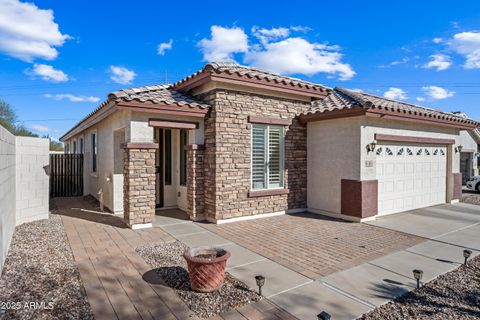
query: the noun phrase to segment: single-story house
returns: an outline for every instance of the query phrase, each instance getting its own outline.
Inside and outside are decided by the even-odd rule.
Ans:
[[[84,153],[85,194],[96,196],[113,213],[123,213],[126,223],[133,228],[150,227],[157,209],[175,207],[186,211],[192,220],[206,220],[217,223],[283,214],[289,212],[309,211],[359,221],[407,210],[456,201],[461,197],[462,179],[460,160],[462,135],[476,129],[480,123],[465,117],[341,88],[331,89],[321,85],[230,63],[208,63],[199,71],[172,85],[160,85],[126,89],[111,93],[102,104],[61,138],[66,144],[68,152]]]
[[[468,179],[479,174],[478,161],[480,155],[478,147],[480,143],[480,131],[477,127],[476,129],[468,131],[461,131],[459,144],[462,150],[460,154],[460,171],[462,174],[462,183],[465,184]],[[468,118],[466,114],[462,112],[456,112],[454,113],[464,118]]]

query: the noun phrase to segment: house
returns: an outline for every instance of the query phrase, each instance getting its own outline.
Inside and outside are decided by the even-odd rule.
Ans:
[[[290,212],[310,211],[359,221],[406,210],[455,201],[461,197],[460,144],[462,132],[474,130],[480,123],[464,117],[340,88],[331,89],[324,86],[231,63],[209,63],[199,71],[174,84],[126,89],[111,93],[101,105],[62,137],[71,152],[84,152],[85,193],[94,195],[112,212],[124,214],[125,222],[132,228],[150,227],[157,208],[176,207],[186,211],[192,220],[206,220],[217,223],[284,214]]]
[[[465,185],[468,179],[479,174],[478,163],[478,159],[480,155],[478,147],[480,143],[480,131],[477,127],[476,129],[468,131],[461,131],[459,145],[461,146],[460,161],[460,171],[462,174],[462,183]],[[456,112],[454,113],[464,118],[469,118],[466,114],[462,112]]]

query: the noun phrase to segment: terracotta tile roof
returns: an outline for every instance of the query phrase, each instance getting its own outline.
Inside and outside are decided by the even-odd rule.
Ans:
[[[203,109],[211,107],[209,105],[196,100],[188,95],[180,93],[173,89],[172,89],[171,85],[155,85],[151,86],[146,86],[124,89],[109,93],[107,99],[102,102],[99,106],[85,117],[59,139],[61,140],[73,131],[83,123],[111,103],[136,101],[145,102],[151,102],[155,104],[162,104],[195,107],[199,107]]]
[[[305,114],[313,114],[345,109],[362,108],[368,110],[376,110],[395,111],[410,115],[429,117],[450,121],[458,121],[462,122],[467,121],[475,121],[464,116],[458,114],[442,111],[420,106],[413,104],[385,98],[362,92],[355,91],[343,88],[335,87],[324,100],[313,101],[311,107]]]
[[[130,101],[151,102],[155,104],[165,104],[170,105],[175,104],[181,106],[188,106],[204,108],[209,108],[210,106],[187,95],[172,89],[171,85],[155,85],[151,86],[147,86],[125,89],[110,93],[108,96],[109,100],[118,102],[123,101]]]
[[[243,66],[233,62],[209,62],[201,70],[177,82],[172,85],[174,88],[179,86],[201,74],[226,73],[224,74],[235,75],[247,79],[253,79],[262,80],[279,84],[289,85],[295,87],[304,88],[324,92],[329,90],[328,88],[322,85],[306,81],[296,78],[284,76],[266,71],[259,70],[252,67]]]

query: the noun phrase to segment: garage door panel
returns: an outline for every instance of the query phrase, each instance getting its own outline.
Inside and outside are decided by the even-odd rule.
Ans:
[[[446,199],[446,147],[380,145],[377,151],[377,177],[379,184],[378,206],[380,215],[404,211],[438,204],[445,203]]]

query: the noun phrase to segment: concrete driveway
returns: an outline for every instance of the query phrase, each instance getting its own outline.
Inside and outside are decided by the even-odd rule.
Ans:
[[[435,241],[476,250],[480,250],[480,206],[462,203],[436,206],[383,217],[368,223],[375,226],[423,237]]]
[[[458,267],[463,261],[462,250],[467,247],[473,249],[476,256],[480,247],[480,206],[463,204],[443,205],[384,217],[368,224],[355,224],[341,223],[316,215],[307,214],[260,219],[249,222],[236,222],[220,226],[194,223],[180,220],[176,222],[163,217],[157,222],[157,226],[189,246],[204,245],[217,245],[227,247],[233,254],[227,266],[229,272],[252,288],[256,288],[254,276],[261,273],[267,278],[264,291],[266,298],[301,320],[314,319],[321,310],[331,313],[333,319],[355,319],[365,313],[415,288],[412,270],[418,268],[424,271],[424,282],[429,281]],[[354,245],[361,254],[348,268],[338,268],[337,272],[311,277],[291,263],[299,257],[298,253],[306,246],[311,252],[311,261],[304,261],[317,267],[326,260],[329,249],[339,254]],[[371,235],[371,242],[384,241],[381,254],[373,256],[360,250],[365,248],[358,243],[363,230]],[[394,240],[405,245],[393,249],[388,245],[389,237],[381,237],[387,230],[395,235]],[[411,238],[423,237],[418,241],[401,241],[402,237]],[[338,259],[345,264],[351,256],[343,255]],[[289,262],[287,253],[295,253]],[[276,256],[269,255],[269,250],[276,252]],[[346,227],[348,232],[340,233]],[[277,256],[285,254],[282,260]]]

